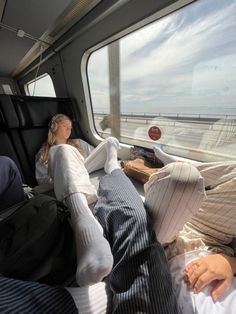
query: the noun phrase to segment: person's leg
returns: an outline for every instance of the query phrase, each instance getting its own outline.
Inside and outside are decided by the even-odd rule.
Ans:
[[[69,145],[57,145],[51,149],[49,158],[51,173],[54,183],[54,188],[56,196],[59,200],[65,201],[70,211],[73,230],[74,230],[77,256],[77,268],[76,277],[77,283],[81,286],[92,284],[100,281],[110,273],[113,263],[113,259],[109,244],[103,236],[103,232],[101,227],[93,215],[88,205],[88,201],[96,200],[96,191],[90,182],[88,174],[84,166],[82,157],[78,151],[73,147]]]
[[[88,173],[91,173],[95,171],[99,170],[103,168],[105,163],[107,159],[107,149],[112,146],[116,147],[116,151],[117,150],[119,146],[119,142],[116,138],[112,137],[109,137],[99,144],[90,154],[85,160],[84,164],[86,169],[87,169]]]
[[[183,227],[185,223],[189,221],[198,211],[205,196],[203,179],[198,171],[194,166],[187,162],[173,162],[168,164],[150,177],[149,181],[144,185],[145,195],[145,203],[150,213],[154,223],[154,228],[158,240],[163,244],[171,243],[175,238]]]
[[[178,307],[174,292],[172,288],[170,276],[164,252],[161,246],[156,240],[155,234],[152,230],[152,224],[141,199],[136,190],[130,181],[120,169],[114,169],[111,174],[103,177],[100,181],[99,192],[99,198],[94,210],[97,217],[104,229],[105,234],[111,245],[114,261],[114,265],[111,273],[109,277],[110,286],[113,293],[113,313],[145,313],[150,314],[165,313],[167,314],[178,313]]]
[[[228,245],[236,235],[236,221],[235,217],[236,203],[236,161],[208,162],[199,162],[190,160],[189,163],[194,165],[198,170],[203,178],[207,196],[202,202],[200,210],[195,212],[190,222],[190,217],[188,218],[189,222],[186,223],[186,232],[183,233],[185,239],[194,239],[201,238],[204,243],[210,248],[219,252],[226,252],[232,255],[232,251]],[[155,146],[154,151],[156,156],[166,165],[171,165],[175,161],[177,161],[177,157],[171,156],[165,153],[159,148]],[[177,220],[176,218],[171,221]]]
[[[68,314],[74,314],[78,313],[75,304],[71,295],[64,288],[54,287],[50,287],[46,285],[33,282],[22,281],[8,278],[0,277],[0,288],[1,292],[0,297],[0,313],[34,313],[43,314],[47,313]]]
[[[96,201],[97,197],[97,193],[95,187],[91,184],[90,180],[89,175],[84,165],[84,159],[78,150],[74,147],[70,145],[66,144],[52,146],[49,152],[49,166],[48,166],[50,175],[53,179],[56,196],[60,201],[64,201],[65,198],[74,193],[79,192],[85,194],[87,199],[88,203],[92,203]]]
[[[13,160],[5,156],[0,156],[0,210],[7,208],[24,200],[24,192],[22,186],[22,182],[20,174],[18,169],[16,165]]]
[[[201,205],[201,209],[187,225],[199,236],[203,239],[207,246],[220,249],[223,248],[223,251],[227,250],[227,246],[236,236],[236,165],[236,161],[226,161],[222,162],[217,162],[202,164],[197,167],[205,181],[207,197]]]
[[[177,157],[166,153],[160,148],[162,147],[154,146],[153,149],[154,152],[156,157],[160,160],[161,160],[164,165],[164,166],[168,164],[174,162],[179,161],[181,160]],[[192,165],[197,166],[203,163],[197,161],[191,160],[189,161]]]
[[[118,162],[117,151],[119,147],[119,143],[117,140],[116,142],[112,140],[113,141],[107,141],[106,146],[105,144],[106,156],[106,160],[104,164],[104,170],[107,174],[111,174],[113,170],[120,169],[120,166]]]

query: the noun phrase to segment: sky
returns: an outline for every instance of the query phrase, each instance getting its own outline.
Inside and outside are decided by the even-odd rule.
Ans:
[[[219,115],[223,114],[236,115],[236,0],[199,0],[122,38],[119,42],[120,46],[120,99],[122,112],[153,113],[175,113]],[[109,85],[108,62],[108,49],[105,47],[91,54],[88,64],[88,74],[94,112],[109,112]]]

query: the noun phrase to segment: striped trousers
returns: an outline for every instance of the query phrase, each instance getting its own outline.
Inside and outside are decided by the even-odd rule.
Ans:
[[[157,241],[152,228],[152,224],[141,199],[135,188],[130,181],[120,169],[116,169],[110,174],[101,178],[98,193],[98,200],[94,209],[95,215],[104,229],[104,233],[110,244],[114,259],[114,267],[109,277],[110,287],[113,293],[112,309],[112,313],[121,314],[137,313],[156,314],[167,314],[178,313],[178,308],[176,298],[172,287],[170,275],[165,255],[161,246]]]
[[[3,314],[37,314],[73,314],[78,313],[72,298],[68,292],[64,288],[50,287],[43,284],[36,283],[32,282],[28,282],[0,277],[0,313]]]

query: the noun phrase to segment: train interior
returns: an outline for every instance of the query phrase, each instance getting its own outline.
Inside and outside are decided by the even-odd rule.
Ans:
[[[155,145],[161,146],[166,152],[186,158],[204,161],[230,160],[235,159],[235,112],[231,104],[234,96],[232,69],[227,68],[229,60],[233,55],[234,44],[227,49],[232,51],[217,53],[207,58],[203,55],[208,47],[199,52],[199,59],[187,69],[183,65],[190,56],[183,56],[183,62],[173,61],[173,68],[183,67],[172,80],[183,80],[182,91],[172,91],[175,83],[159,82],[160,73],[150,70],[151,61],[156,62],[158,54],[164,64],[162,49],[166,49],[172,61],[172,55],[170,41],[175,39],[173,34],[167,35],[182,26],[184,35],[189,26],[183,22],[196,11],[200,14],[205,5],[209,12],[204,21],[211,16],[211,3],[188,1],[147,1],[144,6],[142,1],[56,1],[52,3],[31,1],[30,6],[25,2],[2,0],[0,9],[1,45],[6,48],[0,50],[0,80],[2,132],[1,136],[8,144],[1,147],[2,153],[10,154],[17,163],[27,184],[35,185],[33,160],[35,153],[46,133],[46,128],[51,116],[59,110],[71,113],[75,127],[73,136],[81,136],[95,146],[104,138],[110,135],[117,137],[121,141],[120,159],[129,159],[129,148],[134,145],[150,148]],[[206,79],[200,77],[208,67],[211,76],[213,69],[220,69],[220,64],[226,64],[208,89],[204,87]],[[153,58],[146,51],[161,31],[163,38],[160,48],[150,48]],[[147,72],[136,78],[134,58],[139,65],[148,67]],[[26,148],[27,135],[35,128],[35,140],[32,148]],[[208,100],[210,105],[216,96],[219,92],[214,114],[209,115],[211,108],[202,108]],[[166,68],[167,75],[162,80],[168,82],[169,67],[167,63]],[[147,94],[155,88],[155,83],[159,88],[148,98]],[[204,105],[196,107],[195,103],[201,100]],[[223,83],[222,90],[218,90],[219,83]],[[223,8],[219,4],[219,16]],[[193,23],[197,31],[197,19]],[[166,91],[160,91],[160,83]],[[190,105],[183,107],[188,99]],[[126,71],[126,62],[131,62]],[[138,88],[143,81],[144,88]],[[191,91],[184,91],[192,85]],[[157,83],[152,81],[156,75]],[[170,29],[176,23],[176,29]],[[22,9],[24,14],[17,14]],[[66,98],[65,103],[59,98]],[[69,102],[73,103],[69,110]],[[146,38],[142,44],[141,38]],[[185,77],[182,72],[188,72]],[[30,165],[31,168],[22,170]],[[185,82],[190,75],[189,82]],[[227,77],[231,75],[232,81]]]
[[[71,117],[73,124],[72,138],[81,138],[96,147],[107,136],[115,136],[120,140],[119,160],[130,160],[132,149],[144,150],[147,155],[155,145],[162,148],[165,152],[176,156],[183,160],[187,159],[206,162],[217,161],[236,160],[236,112],[235,101],[236,65],[235,61],[236,47],[235,35],[236,23],[236,7],[233,0],[162,0],[158,1],[146,0],[56,0],[52,1],[0,0],[0,155],[5,155],[13,159],[19,168],[24,182],[32,188],[38,185],[35,176],[35,155],[47,136],[49,122],[54,114],[63,113]],[[144,197],[143,184],[132,179],[141,196]],[[103,171],[92,174],[92,181],[96,186]]]

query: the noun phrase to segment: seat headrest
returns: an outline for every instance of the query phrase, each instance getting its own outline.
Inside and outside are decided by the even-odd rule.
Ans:
[[[16,112],[13,104],[11,98],[11,96],[7,95],[0,95],[0,121],[1,127],[12,128],[18,128],[19,126],[19,120],[16,114]]]
[[[63,113],[70,117],[73,117],[73,107],[72,100],[68,98],[62,98],[30,97],[12,96],[12,100],[15,106],[16,111],[19,118],[20,127],[22,128],[43,127],[47,127],[49,122],[54,115],[58,113]]]

